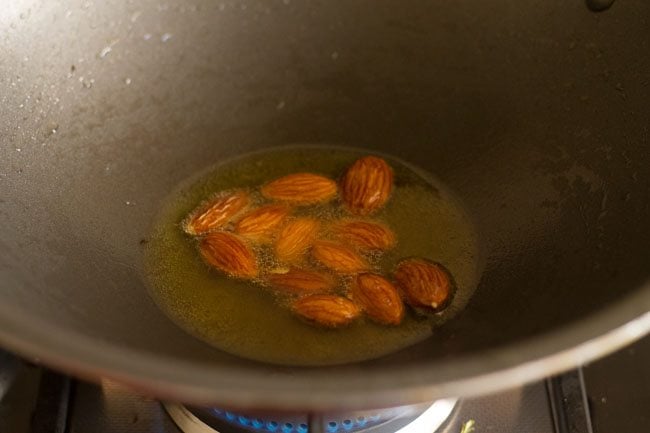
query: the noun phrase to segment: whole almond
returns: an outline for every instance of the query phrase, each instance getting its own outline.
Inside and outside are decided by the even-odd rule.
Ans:
[[[235,224],[234,231],[240,235],[256,242],[265,243],[270,242],[280,225],[290,213],[290,208],[281,204],[270,204],[255,209],[246,214]]]
[[[395,234],[386,226],[377,222],[358,220],[344,220],[334,225],[332,229],[336,238],[343,242],[348,243],[359,249],[366,251],[378,250],[385,251],[393,247],[396,241]]]
[[[359,255],[351,248],[335,242],[319,240],[313,243],[311,253],[313,258],[326,267],[338,273],[348,274],[361,272],[369,269],[369,265],[364,258]]]
[[[332,295],[312,295],[301,298],[293,303],[292,308],[295,313],[305,319],[313,323],[326,327],[333,328],[343,326],[349,324],[360,315],[360,308],[351,301],[343,297]]]
[[[271,274],[266,278],[273,288],[284,293],[295,294],[304,294],[325,293],[330,292],[336,287],[336,280],[329,274],[322,272],[297,268],[291,268],[285,273],[277,273]]]
[[[398,291],[392,283],[379,275],[370,273],[364,273],[358,275],[352,287],[352,296],[355,302],[361,306],[362,308],[371,319],[379,323],[391,325],[396,325],[400,324],[404,316],[404,306]]]
[[[394,275],[397,285],[403,292],[407,302],[412,306],[436,309],[444,305],[449,298],[451,287],[451,281],[448,273],[441,265],[422,259],[407,259],[399,263]]]
[[[183,228],[186,233],[193,235],[201,235],[222,227],[232,220],[238,213],[248,206],[249,202],[249,195],[246,191],[240,190],[220,194],[203,204],[186,219],[183,224]]]
[[[199,249],[204,260],[209,264],[220,270],[226,274],[233,277],[246,279],[256,277],[258,273],[257,263],[255,254],[243,239],[231,233],[225,232],[214,232],[209,234],[200,242]]]
[[[341,180],[341,193],[343,201],[350,212],[360,215],[367,215],[372,213],[383,207],[389,198],[393,187],[393,170],[383,159],[373,156],[366,156],[355,161],[346,171]]]
[[[306,252],[313,242],[317,235],[321,225],[319,221],[313,218],[301,217],[293,220],[285,225],[279,234],[274,247],[276,256],[281,262],[295,264],[299,264],[303,259]]]
[[[261,192],[264,197],[274,200],[289,202],[298,205],[305,205],[328,202],[335,197],[337,190],[336,182],[324,176],[311,173],[295,173],[277,179],[268,183],[261,188]]]

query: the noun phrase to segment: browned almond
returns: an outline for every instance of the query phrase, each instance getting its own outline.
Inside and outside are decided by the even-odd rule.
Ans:
[[[383,159],[373,156],[367,156],[359,159],[352,164],[347,170],[343,176],[341,182],[341,193],[343,201],[352,214],[367,215],[372,213],[383,207],[389,198],[393,187],[393,170]]]
[[[310,173],[295,173],[277,179],[268,183],[261,188],[262,195],[269,199],[289,202],[294,204],[303,205],[328,202],[335,197],[337,190],[336,182],[326,177]]]
[[[268,275],[268,281],[274,289],[287,293],[294,294],[305,294],[324,293],[332,291],[336,285],[336,279],[327,273],[317,271],[295,268],[291,268],[285,273],[277,273]]]
[[[331,295],[312,295],[301,298],[293,303],[292,308],[295,313],[305,319],[313,323],[326,327],[334,328],[349,324],[360,315],[360,308],[351,301],[343,297]]]
[[[334,234],[340,241],[350,244],[359,249],[368,251],[373,250],[385,251],[393,247],[396,241],[395,234],[386,226],[377,222],[357,220],[349,220],[336,223],[333,227]]]
[[[448,273],[441,265],[422,259],[407,259],[399,263],[394,275],[397,285],[404,293],[407,303],[415,307],[422,307],[436,309],[444,305],[448,299],[450,294],[451,286],[450,278]]]
[[[379,323],[391,325],[396,325],[400,324],[404,316],[404,306],[398,291],[393,284],[378,274],[364,273],[358,275],[352,288],[352,296],[355,302],[361,306],[361,307],[371,319]]]
[[[369,269],[369,265],[366,260],[356,253],[352,248],[330,241],[319,240],[313,243],[311,253],[313,258],[326,267],[336,272],[345,274],[361,272]]]
[[[278,236],[275,246],[275,252],[276,256],[281,262],[295,264],[300,263],[303,259],[306,252],[317,236],[321,223],[313,218],[304,217],[297,218],[285,225]]]
[[[256,257],[252,250],[243,239],[231,233],[225,232],[214,232],[207,235],[201,242],[199,248],[202,256],[206,262],[230,276],[238,278],[253,278],[257,276],[258,272]]]
[[[281,204],[270,204],[255,209],[244,215],[235,225],[234,231],[240,235],[257,242],[265,243],[271,241],[279,226],[290,213],[290,208]]]
[[[246,191],[238,190],[239,191],[228,192],[220,194],[202,205],[189,216],[182,225],[186,233],[193,235],[201,235],[224,226],[249,204],[249,195]]]

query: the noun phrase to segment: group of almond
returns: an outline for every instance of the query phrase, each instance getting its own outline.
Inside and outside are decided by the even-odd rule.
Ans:
[[[412,258],[402,260],[393,272],[392,281],[373,271],[369,260],[394,247],[397,238],[388,226],[367,217],[383,207],[390,197],[393,187],[393,169],[382,159],[375,156],[365,156],[355,161],[345,172],[338,183],[331,179],[314,173],[295,173],[274,180],[261,186],[258,193],[243,189],[224,191],[209,200],[188,216],[183,223],[184,232],[199,237],[199,251],[206,263],[233,278],[245,279],[288,296],[292,311],[309,322],[320,326],[334,328],[348,324],[364,313],[372,320],[381,324],[394,325],[401,323],[405,310],[403,300],[414,308],[436,310],[444,306],[450,294],[450,277],[443,267],[426,259]],[[337,199],[349,216],[335,220],[323,220],[314,216],[295,216],[294,211],[300,207],[323,205]],[[273,266],[265,266],[258,253],[262,248],[274,255]],[[253,193],[263,196],[263,205],[253,206]]]

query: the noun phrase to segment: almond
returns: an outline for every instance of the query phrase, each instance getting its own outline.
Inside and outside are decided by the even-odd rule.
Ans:
[[[337,190],[337,185],[333,180],[323,176],[310,173],[295,173],[279,178],[261,187],[261,192],[264,197],[274,200],[284,201],[299,205],[304,205],[328,202],[335,197]]]
[[[220,194],[203,204],[189,216],[183,224],[183,228],[186,233],[193,235],[202,235],[208,232],[222,227],[226,224],[249,204],[249,195],[246,191],[238,190],[239,191],[228,192]]]
[[[352,288],[352,296],[354,300],[366,313],[371,319],[379,323],[391,325],[396,325],[400,324],[404,316],[404,306],[398,291],[393,284],[381,276],[376,274],[368,273],[358,274]]]
[[[444,305],[449,298],[451,287],[451,281],[448,273],[441,265],[422,259],[408,259],[399,263],[394,275],[397,285],[403,292],[408,303],[412,306],[436,309]]]
[[[274,248],[276,256],[281,262],[288,263],[297,264],[301,262],[307,249],[310,247],[317,235],[321,224],[317,219],[304,217],[302,218],[297,218],[285,225],[278,237]]]
[[[396,241],[395,234],[386,226],[377,222],[357,220],[340,221],[333,226],[334,235],[341,241],[348,243],[359,249],[367,251],[378,250],[385,251],[393,247]]]
[[[285,273],[277,273],[269,275],[267,279],[273,288],[286,293],[295,294],[325,293],[333,290],[336,285],[335,279],[330,275],[326,273],[310,270],[295,268],[291,268]]]
[[[346,246],[334,242],[319,240],[314,243],[311,253],[314,259],[326,267],[336,272],[345,274],[361,272],[369,269],[368,263],[352,249]]]
[[[257,276],[258,271],[256,257],[252,250],[243,239],[231,233],[223,232],[214,232],[207,235],[201,242],[199,246],[200,252],[206,262],[230,276],[238,278],[253,278]]]
[[[341,182],[341,193],[343,201],[350,212],[360,215],[367,215],[372,213],[383,207],[388,200],[393,187],[393,170],[383,159],[373,156],[367,156],[359,159],[352,164],[347,170],[343,176]]]
[[[273,236],[280,225],[290,212],[290,208],[281,204],[273,204],[260,207],[251,211],[242,217],[236,224],[234,230],[238,234],[256,242],[267,243],[272,240]]]
[[[293,303],[292,308],[295,313],[305,319],[316,324],[326,327],[334,328],[349,324],[360,315],[360,309],[351,301],[343,297],[332,295],[312,295],[299,299]]]

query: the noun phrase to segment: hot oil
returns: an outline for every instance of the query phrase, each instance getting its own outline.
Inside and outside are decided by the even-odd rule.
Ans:
[[[409,346],[429,337],[442,324],[464,307],[475,288],[479,277],[477,236],[474,228],[459,202],[439,181],[408,166],[398,160],[384,156],[395,172],[395,188],[386,206],[373,217],[389,225],[397,235],[397,246],[373,262],[381,272],[388,275],[400,259],[407,257],[423,257],[443,264],[453,276],[456,290],[450,305],[440,314],[421,314],[410,309],[402,324],[396,327],[377,325],[365,319],[358,320],[348,327],[334,330],[315,327],[297,319],[272,291],[250,283],[231,279],[208,267],[201,259],[197,250],[197,241],[183,233],[179,224],[200,202],[215,192],[231,188],[254,188],[270,180],[293,172],[308,171],[338,178],[347,166],[365,153],[350,149],[318,147],[300,148],[292,147],[246,155],[220,164],[180,186],[165,205],[156,223],[144,255],[150,292],[157,305],[178,325],[192,335],[221,350],[250,359],[285,365],[321,365],[345,363],[375,358]],[[328,219],[345,214],[336,204],[296,210],[298,214],[311,214]],[[261,256],[272,267],[276,265],[262,247]]]

